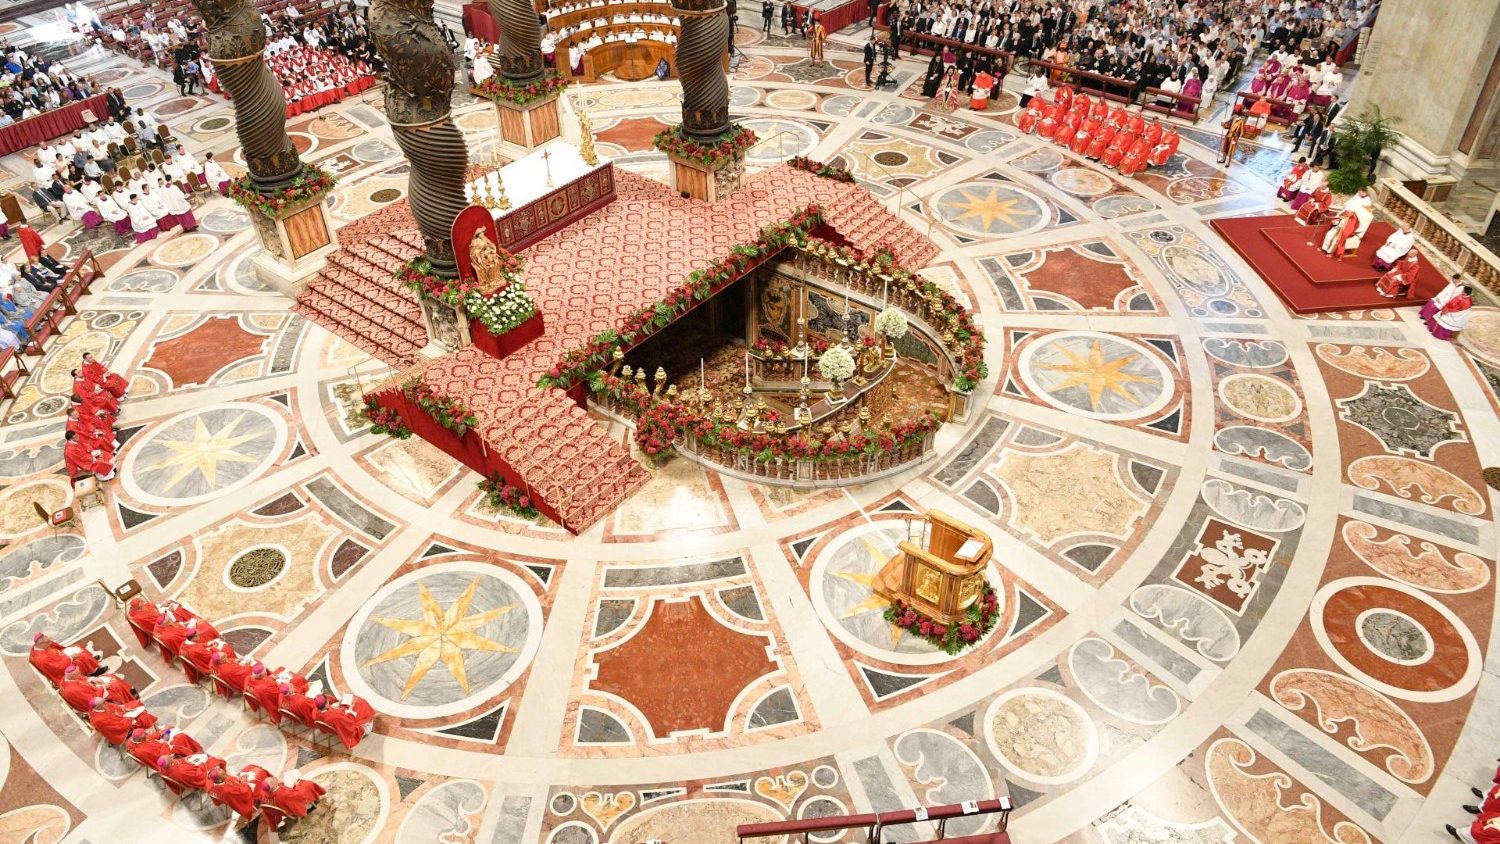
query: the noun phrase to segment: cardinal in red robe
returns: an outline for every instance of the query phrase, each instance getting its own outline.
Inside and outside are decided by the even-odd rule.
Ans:
[[[135,596],[127,607],[127,615],[128,623],[142,648],[149,648],[158,622],[162,616],[162,612],[160,608],[140,596]]]
[[[74,666],[69,666],[66,670],[63,678],[57,685],[59,693],[63,700],[80,713],[86,712],[91,708],[93,699],[100,696],[100,690],[95,686],[84,680],[82,676]]]
[[[329,706],[319,714],[319,722],[327,729],[336,734],[347,749],[352,749],[370,732],[375,714],[373,708],[363,699],[354,697],[349,705],[335,704]]]
[[[1177,151],[1180,144],[1180,136],[1176,130],[1167,130],[1157,144],[1153,146],[1147,160],[1151,166],[1164,166]]]
[[[39,260],[45,245],[42,237],[35,229],[28,225],[22,224],[16,229],[20,242],[26,254],[31,261]]]
[[[227,775],[221,767],[211,771],[207,792],[215,805],[226,806],[237,815],[247,818],[255,814],[254,789],[252,785],[239,777]]]
[[[91,675],[99,671],[100,665],[97,658],[88,649],[75,646],[67,647],[49,639],[39,632],[33,636],[33,646],[29,655],[29,662],[54,685],[60,684],[69,667],[74,667],[82,675]]]
[[[1481,813],[1468,829],[1469,839],[1462,838],[1453,825],[1446,825],[1445,829],[1455,838],[1465,842],[1471,840],[1477,844],[1500,844],[1500,813]]]
[[[297,779],[294,785],[289,786],[284,783],[276,783],[273,779],[268,799],[285,817],[302,818],[315,808],[318,801],[326,792],[324,788],[309,779]]]
[[[281,689],[280,708],[296,721],[309,728],[314,728],[320,709],[314,699],[292,691],[291,687],[283,685]]]
[[[214,656],[211,662],[211,675],[227,687],[231,694],[243,695],[251,675],[252,666],[237,659],[229,659],[222,650]]]
[[[1133,176],[1145,168],[1152,143],[1148,137],[1139,138],[1122,159],[1119,166],[1119,172],[1126,176]]]
[[[251,708],[256,709],[274,724],[280,725],[281,684],[272,677],[267,675],[263,667],[258,666],[252,671],[252,675],[246,686],[246,691],[250,699]]]
[[[163,774],[177,783],[196,790],[206,790],[209,784],[208,771],[213,768],[222,768],[225,764],[223,760],[204,753],[191,754],[193,755],[172,757]]]
[[[1118,132],[1117,128],[1110,124],[1104,124],[1091,140],[1086,153],[1089,158],[1097,161],[1101,159],[1113,141]]]
[[[171,753],[170,745],[162,738],[162,731],[154,729],[149,730],[141,729],[131,733],[124,746],[125,751],[141,765],[151,770],[155,770],[155,764],[158,759]]]
[[[91,448],[77,438],[73,431],[65,432],[64,463],[70,477],[92,474],[101,480],[113,479],[115,470],[113,464],[102,456],[101,452]]]
[[[139,729],[149,729],[157,723],[156,717],[142,707],[138,706],[128,710],[122,706],[108,702],[101,697],[95,699],[95,704],[88,713],[88,721],[91,727],[112,745],[121,745],[133,731]]]
[[[1417,251],[1413,249],[1408,252],[1406,257],[1384,274],[1376,283],[1376,291],[1385,298],[1406,298],[1410,296],[1420,270],[1420,259]]]
[[[229,659],[237,656],[230,645],[220,639],[206,640],[196,637],[183,644],[181,651],[185,671],[190,681],[196,684],[201,681],[202,676],[212,674],[212,658],[222,653]]]

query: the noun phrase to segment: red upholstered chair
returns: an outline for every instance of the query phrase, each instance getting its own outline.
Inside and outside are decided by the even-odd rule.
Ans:
[[[65,506],[55,511],[50,512],[38,501],[32,501],[33,507],[38,516],[44,523],[53,528],[55,532],[67,527],[71,527],[76,523],[77,514],[73,506]]]

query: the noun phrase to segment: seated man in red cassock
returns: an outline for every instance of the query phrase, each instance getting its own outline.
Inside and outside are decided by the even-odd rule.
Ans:
[[[209,622],[185,606],[175,601],[170,601],[165,608],[174,620],[181,621],[196,629],[198,633],[205,641],[213,639],[221,638],[219,631]]]
[[[74,431],[65,431],[64,462],[70,478],[91,474],[103,482],[114,478],[115,470],[112,462],[104,457],[102,451],[91,448],[78,438]]]
[[[54,685],[60,684],[68,667],[75,667],[81,675],[91,675],[100,671],[101,667],[97,658],[89,649],[76,646],[66,647],[48,638],[43,633],[39,632],[33,635],[33,645],[28,658],[30,663]]]
[[[373,729],[374,710],[365,700],[351,695],[345,695],[346,703],[342,701],[330,703],[319,713],[318,722],[337,735],[347,750],[354,747]]]
[[[154,633],[154,638],[164,659],[170,662],[180,654],[182,647],[197,633],[184,622],[172,621],[166,615],[157,623]]]
[[[103,387],[80,378],[73,382],[73,395],[77,395],[85,409],[102,409],[113,415],[118,415],[119,409],[119,400]]]
[[[299,723],[311,729],[315,726],[320,708],[317,700],[293,691],[289,685],[282,685],[281,690],[281,696],[280,705],[281,709]]]
[[[65,670],[63,679],[57,684],[58,691],[63,700],[80,713],[86,712],[91,708],[93,699],[100,696],[100,690],[86,680],[76,667],[70,665]]]
[[[157,718],[142,706],[137,706],[128,710],[124,707],[107,701],[102,697],[96,697],[88,715],[88,721],[91,727],[109,743],[115,745],[121,745],[133,731],[139,729],[149,729],[157,723]]]
[[[158,729],[138,729],[131,733],[124,746],[124,751],[149,771],[155,771],[155,760],[171,753],[170,745],[163,737],[163,732]]]
[[[216,655],[223,654],[229,659],[237,656],[230,645],[221,639],[202,640],[197,636],[186,641],[181,650],[185,671],[191,683],[199,683],[204,675],[212,674],[212,660]]]
[[[222,768],[225,764],[223,760],[205,753],[197,753],[192,755],[172,757],[163,773],[171,780],[195,790],[206,790],[209,784],[208,771],[213,768]]]
[[[168,727],[164,732],[171,752],[175,755],[190,756],[203,753],[204,749],[200,743],[189,734],[173,727]]]
[[[214,654],[210,664],[210,674],[228,688],[231,693],[242,695],[245,691],[252,672],[253,661],[249,658],[231,658],[232,650],[227,649]]]
[[[311,780],[301,778],[298,771],[293,770],[286,773],[282,782],[278,782],[274,778],[266,780],[270,787],[268,797],[262,804],[262,809],[277,828],[289,818],[303,818],[316,808],[317,803],[326,790]],[[273,816],[273,810],[280,815],[280,820]]]
[[[1410,297],[1420,271],[1420,259],[1417,249],[1410,249],[1404,259],[1399,261],[1376,282],[1376,291],[1385,298],[1402,299]]]
[[[121,676],[111,673],[107,673],[96,677],[87,678],[86,682],[98,689],[98,694],[102,695],[106,700],[130,708],[140,703],[139,696],[136,690]]]
[[[263,665],[257,665],[252,670],[250,679],[246,686],[246,690],[251,708],[259,711],[274,724],[280,725],[281,684],[268,674]]]
[[[1467,829],[1457,829],[1452,825],[1445,825],[1445,829],[1449,832],[1452,837],[1467,844],[1500,844],[1500,813],[1481,813],[1477,819],[1473,821]]]
[[[237,776],[229,776],[223,768],[219,767],[209,771],[209,781],[206,790],[215,805],[226,806],[234,813],[242,818],[249,818],[255,813],[254,790],[252,784]]]
[[[163,614],[161,609],[155,604],[148,601],[143,597],[137,596],[130,601],[127,610],[128,623],[142,648],[149,648],[157,625]]]

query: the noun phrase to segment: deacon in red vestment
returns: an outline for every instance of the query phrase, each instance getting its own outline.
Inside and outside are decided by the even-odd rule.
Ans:
[[[355,697],[348,706],[338,703],[331,704],[319,714],[319,722],[336,735],[347,749],[352,749],[371,731],[375,714],[373,708],[363,699]]]
[[[65,435],[64,458],[65,467],[70,477],[92,474],[101,480],[111,480],[114,476],[114,465],[103,457],[101,452],[88,446],[71,431],[66,431]]]
[[[31,261],[39,260],[45,245],[42,237],[35,229],[28,225],[22,224],[16,229],[20,242],[26,254]]]
[[[108,702],[101,698],[95,698],[95,704],[88,714],[88,720],[91,727],[111,744],[121,745],[135,729],[149,729],[157,723],[156,717],[142,707],[138,706],[129,710],[122,706]]]
[[[121,375],[111,372],[89,352],[84,352],[80,369],[85,378],[100,386],[119,399],[123,399],[128,391],[128,383]]]
[[[149,648],[158,622],[162,616],[162,612],[159,607],[140,596],[135,596],[127,607],[127,615],[128,623],[142,648]]]
[[[1385,298],[1407,298],[1411,293],[1420,270],[1420,262],[1417,250],[1411,249],[1406,256],[1380,278],[1376,284],[1376,291]]]

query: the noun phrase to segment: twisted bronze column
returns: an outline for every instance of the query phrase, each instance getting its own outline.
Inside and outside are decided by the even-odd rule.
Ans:
[[[261,193],[268,194],[289,184],[303,169],[296,147],[286,133],[286,99],[280,83],[264,63],[265,33],[260,15],[251,0],[193,0],[207,27],[208,53],[221,85],[231,98],[234,107],[236,132],[246,159],[252,182]]]
[[[526,84],[540,77],[544,70],[544,60],[540,49],[541,27],[537,13],[530,0],[487,0],[491,15],[500,28],[499,51],[491,56],[491,64],[508,81],[518,84]]]
[[[675,53],[677,74],[683,89],[682,127],[685,134],[699,140],[709,140],[729,130],[729,89],[722,62],[728,41],[729,29],[725,0],[671,0],[673,11],[680,18],[681,26]]]
[[[439,276],[450,278],[457,276],[451,233],[452,223],[465,206],[464,182],[468,159],[465,140],[451,118],[451,102],[456,70],[454,58],[432,18],[433,0],[374,0],[370,6],[369,29],[378,53],[387,65],[385,97],[386,112],[398,143],[410,163],[408,194],[410,207],[426,245],[426,256]]]

